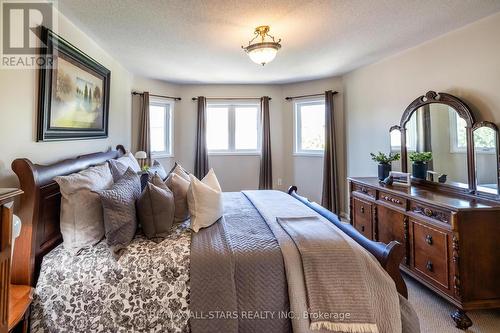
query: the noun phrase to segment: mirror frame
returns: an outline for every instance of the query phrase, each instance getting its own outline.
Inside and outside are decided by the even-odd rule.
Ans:
[[[477,169],[475,163],[473,170],[475,180],[476,188],[476,193],[486,195],[491,195],[495,197],[500,197],[500,153],[499,155],[500,147],[500,137],[499,139],[500,134],[497,125],[489,121],[482,121],[474,124],[472,130],[472,136],[477,129],[484,127],[490,128],[496,132],[496,159],[497,165],[496,169],[497,171],[496,175],[497,183],[497,192],[495,195],[489,194],[486,192],[482,192],[477,190]],[[473,141],[473,145],[474,163],[476,154],[474,142]]]
[[[457,97],[449,94],[440,92],[429,91],[424,95],[420,96],[413,101],[405,110],[403,114],[399,125],[401,133],[401,166],[402,172],[408,173],[408,168],[406,140],[406,125],[415,111],[423,106],[435,103],[444,104],[449,106],[455,109],[461,118],[463,118],[466,122],[467,156],[468,192],[469,193],[476,193],[475,159],[472,130],[475,123],[473,115],[467,104]],[[465,189],[459,187],[447,184],[438,184],[425,180],[419,180],[411,179],[418,183],[430,184],[457,189]]]

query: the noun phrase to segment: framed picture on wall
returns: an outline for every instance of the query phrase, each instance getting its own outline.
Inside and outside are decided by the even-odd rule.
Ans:
[[[37,141],[50,141],[106,138],[108,134],[110,77],[110,71],[68,42],[48,29],[43,27],[41,29],[42,42],[46,45],[41,54],[46,60],[44,66],[40,68],[39,77],[39,95]]]

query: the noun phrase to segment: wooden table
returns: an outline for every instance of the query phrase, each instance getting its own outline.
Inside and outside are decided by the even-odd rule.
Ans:
[[[9,290],[9,301],[8,324],[8,331],[11,332],[15,327],[17,332],[27,332],[28,326],[28,322],[29,308],[32,301],[33,293],[33,288],[29,286],[21,285],[15,285],[11,284]]]

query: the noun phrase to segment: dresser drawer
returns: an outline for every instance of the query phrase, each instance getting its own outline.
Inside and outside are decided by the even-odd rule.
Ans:
[[[392,194],[380,191],[379,194],[379,200],[383,202],[387,203],[393,206],[406,210],[406,203],[407,203],[406,199]]]
[[[419,221],[412,220],[413,232],[413,239],[414,251],[413,255],[414,261],[414,269],[442,285],[444,287],[448,289],[449,285],[448,270],[448,235],[444,232],[417,222]]]
[[[372,214],[373,210],[373,205],[369,203],[359,199],[353,197],[353,226],[361,233],[366,237],[373,240]]]
[[[376,197],[376,190],[372,188],[362,185],[354,183],[352,185],[352,191],[355,192],[362,193],[360,194],[366,195],[375,199]]]
[[[410,211],[414,213],[443,223],[450,224],[451,218],[451,212],[445,210],[432,207],[417,202],[411,201],[410,204]]]

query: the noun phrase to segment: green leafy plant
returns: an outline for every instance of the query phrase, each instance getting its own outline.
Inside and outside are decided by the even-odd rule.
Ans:
[[[373,161],[377,162],[380,164],[389,164],[394,161],[396,161],[400,159],[400,154],[398,153],[392,153],[392,152],[387,155],[381,152],[376,153],[378,154],[370,153],[370,155]]]
[[[412,162],[417,163],[423,163],[432,160],[432,152],[413,152],[409,154],[409,158]]]

